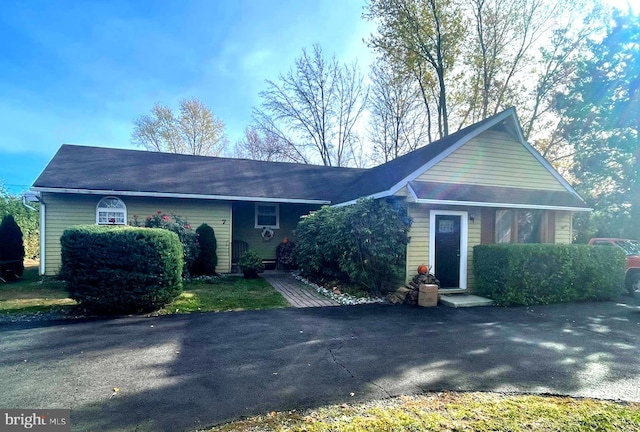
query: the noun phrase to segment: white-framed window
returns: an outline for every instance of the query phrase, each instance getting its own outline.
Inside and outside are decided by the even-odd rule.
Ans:
[[[126,206],[122,200],[116,197],[111,196],[100,199],[96,207],[96,223],[99,225],[125,225],[127,220],[127,215]]]
[[[275,229],[279,229],[279,205],[272,203],[255,203],[255,228],[263,228],[265,227]]]

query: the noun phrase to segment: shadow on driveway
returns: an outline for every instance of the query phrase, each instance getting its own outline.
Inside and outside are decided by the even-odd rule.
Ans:
[[[262,413],[444,389],[550,393],[640,401],[638,332],[640,328],[640,313],[635,305],[611,302],[512,308],[484,308],[460,309],[373,305],[332,308],[294,309],[139,318],[0,325],[0,374],[3,378],[0,406],[8,408],[72,408],[72,430],[149,430],[166,431],[193,430],[241,417]],[[114,386],[120,391],[112,396]]]

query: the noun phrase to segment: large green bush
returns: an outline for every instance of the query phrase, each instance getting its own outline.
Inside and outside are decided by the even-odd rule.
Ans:
[[[352,205],[341,207],[325,207],[301,220],[297,228],[298,241],[295,250],[295,257],[304,275],[314,278],[335,278],[360,285],[372,295],[378,295],[396,288],[404,277],[406,249],[411,220],[407,215],[406,208],[397,201],[363,199]]]
[[[130,227],[96,226],[79,226],[66,229],[61,238],[61,252],[62,264],[60,275],[67,282],[70,296],[86,308],[100,313],[127,313],[156,310],[167,304],[180,294],[182,289],[183,250],[177,234],[164,230]]]
[[[196,229],[196,233],[198,236],[198,243],[199,252],[192,269],[192,273],[195,275],[215,275],[218,258],[216,250],[217,248],[217,242],[213,228],[204,222]]]
[[[170,216],[159,210],[154,214],[146,217],[144,223],[144,227],[151,228],[158,228],[168,230],[175,233],[178,237],[183,247],[183,256],[184,260],[183,277],[189,277],[192,268],[197,258],[199,252],[198,245],[198,235],[193,230],[187,220],[178,215],[173,214]],[[130,225],[138,227],[142,225],[135,214]]]
[[[582,245],[520,244],[505,244],[503,245],[480,245],[474,247],[474,266],[475,286],[474,293],[491,298],[499,305],[527,305],[577,301],[599,301],[612,299],[620,294],[624,286],[624,275],[625,257],[623,252],[617,248],[600,248]]]
[[[0,276],[5,278],[21,277],[24,270],[24,263],[25,251],[23,241],[23,233],[11,214],[4,216],[0,225],[0,261],[4,261],[4,263],[0,262]]]

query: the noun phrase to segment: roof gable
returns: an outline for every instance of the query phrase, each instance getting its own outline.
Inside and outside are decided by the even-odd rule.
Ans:
[[[110,193],[126,195],[156,196],[192,198],[332,204],[347,204],[363,197],[381,197],[393,195],[413,182],[466,182],[455,178],[449,168],[449,179],[429,177],[429,172],[461,148],[487,131],[497,131],[512,136],[514,145],[520,145],[533,159],[537,171],[545,174],[555,187],[530,187],[534,189],[565,191],[586,205],[566,181],[524,140],[514,108],[505,111],[379,166],[368,169],[344,168],[199,156],[70,145],[63,145],[33,185],[35,190],[80,193]]]

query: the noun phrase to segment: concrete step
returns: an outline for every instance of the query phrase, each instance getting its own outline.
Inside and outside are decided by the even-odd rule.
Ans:
[[[488,306],[493,306],[493,300],[486,298],[474,295],[468,294],[453,294],[451,295],[441,295],[439,300],[442,305],[456,308],[465,307]]]

